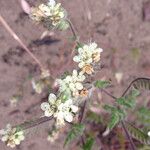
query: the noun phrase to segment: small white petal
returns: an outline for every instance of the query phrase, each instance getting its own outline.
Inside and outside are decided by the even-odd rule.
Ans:
[[[103,49],[99,48],[98,49],[98,50],[100,53],[103,52]]]
[[[15,144],[18,145],[20,144],[20,139],[16,138],[18,139],[15,139]]]
[[[89,46],[88,45],[84,45],[83,48],[86,52],[87,51],[89,50]]]
[[[22,135],[19,137],[21,141],[25,139],[24,135]]]
[[[91,48],[89,49],[96,49],[97,48],[97,44],[94,42],[95,43],[91,43],[89,47]]]
[[[77,82],[76,84],[75,82],[75,85],[78,90],[82,90],[83,89],[83,85],[81,83]]]
[[[54,114],[53,113],[52,111],[47,111],[49,110],[45,111],[45,115],[46,117],[50,117]]]
[[[1,139],[3,142],[7,141],[9,137],[8,135],[4,135]]]
[[[80,48],[78,50],[79,55],[82,55],[83,54],[83,50],[84,49]]]
[[[50,107],[49,103],[45,102],[44,101],[41,105],[41,109],[44,111],[48,110]]]
[[[55,0],[49,0],[48,5],[52,7],[54,7],[56,4]]]
[[[75,84],[74,83],[70,83],[69,86],[70,90],[73,91],[75,90]]]
[[[150,138],[150,130],[147,134]]]
[[[72,80],[71,76],[67,76],[65,79],[65,83],[66,81],[67,83],[72,81]]]
[[[89,64],[92,63],[93,59],[92,61],[92,58],[90,58],[85,62]]]
[[[51,93],[52,94],[49,94],[48,100],[50,104],[55,104],[55,102],[57,98],[55,94]]]
[[[76,113],[78,111],[78,107],[74,105],[72,105],[71,108],[72,112]]]
[[[78,66],[79,68],[83,68],[85,65],[85,61],[84,63],[83,61],[79,63]]]
[[[80,62],[80,57],[79,56],[75,56],[73,59],[73,61],[78,62]]]
[[[69,113],[69,112],[65,114],[65,120],[68,122],[72,122],[73,121],[73,117],[72,113]]]
[[[71,106],[73,102],[72,99],[67,100],[64,104],[64,105],[68,107],[69,106],[70,107]]]
[[[3,128],[1,131],[0,129],[0,134],[3,135],[7,133]]]
[[[73,70],[73,71],[72,75],[75,76],[79,75],[78,74],[77,70]]]

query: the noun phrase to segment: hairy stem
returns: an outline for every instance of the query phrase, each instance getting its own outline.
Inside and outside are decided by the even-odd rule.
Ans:
[[[21,46],[34,60],[39,66],[41,69],[42,71],[44,69],[43,65],[41,63],[35,56],[27,47],[17,35],[11,28],[7,23],[4,18],[0,15],[0,21],[5,28],[13,37]]]
[[[82,123],[83,120],[85,115],[85,111],[87,103],[87,101],[85,101],[82,108],[81,113],[79,120],[79,123]]]
[[[103,89],[100,90],[105,93],[107,95],[116,100],[117,98],[105,90]]]
[[[126,134],[128,139],[130,142],[131,148],[132,150],[136,150],[135,144],[134,143],[130,135],[129,134],[129,133],[124,123],[124,121],[121,121],[121,124]]]
[[[52,120],[53,117],[44,117],[46,116],[38,118],[32,120],[26,121],[25,122],[15,126],[17,128],[18,127],[22,129],[22,130],[26,130],[34,127],[41,124],[46,122]]]
[[[76,39],[74,40],[78,40],[78,37],[75,29],[72,23],[69,19],[66,19],[66,20],[69,24],[71,30],[74,38]]]
[[[82,123],[85,116],[86,109],[87,101],[85,101],[82,108],[80,118],[79,119],[79,123]],[[81,135],[81,139],[80,137],[82,145],[86,144],[85,143],[84,137],[85,136]]]

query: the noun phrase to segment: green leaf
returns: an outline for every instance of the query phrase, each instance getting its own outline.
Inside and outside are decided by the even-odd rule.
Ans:
[[[83,124],[74,124],[72,127],[72,128],[69,132],[65,140],[64,145],[65,146],[70,143],[70,142],[83,134],[85,127]]]
[[[104,105],[104,109],[108,111],[109,112],[110,112],[118,110],[116,107],[108,105]]]
[[[110,131],[119,123],[120,119],[119,115],[117,113],[113,113],[111,116],[111,118],[108,124],[108,127]]]
[[[126,107],[127,108],[133,108],[135,106],[135,102],[134,99],[130,98],[129,100],[129,98],[127,99],[123,97],[119,98],[118,97],[117,102],[118,104]]]
[[[136,89],[133,89],[130,93],[132,97],[136,98],[136,97],[140,95],[140,91]]]
[[[148,133],[145,133],[140,129],[127,122],[125,122],[126,127],[131,136],[139,141],[144,144],[149,145],[150,145],[150,137],[146,134]]]
[[[150,119],[150,109],[149,109],[145,107],[143,107],[139,108],[138,112],[139,110],[139,114],[141,117],[145,117]]]
[[[105,104],[104,109],[111,113],[111,117],[109,122],[108,125],[109,131],[111,131],[120,121],[121,120],[125,117],[125,112],[124,111],[119,109],[119,108],[114,107],[112,106],[106,105]]]
[[[146,129],[150,130],[150,109],[145,107],[142,107],[138,109],[137,112],[137,116],[140,123],[145,126]]]
[[[86,141],[85,144],[84,144],[82,149],[85,150],[92,150],[92,146],[94,145],[94,141],[95,142],[93,137],[89,137]]]
[[[138,78],[132,82],[133,87],[138,90],[144,89],[145,90],[150,90],[150,79],[148,78]]]
[[[102,123],[103,121],[101,120],[103,120],[101,116],[91,111],[88,111],[86,117],[87,120],[94,122],[98,124],[98,123]]]
[[[137,90],[135,89],[131,91],[130,92],[126,97],[117,98],[119,99],[116,100],[118,104],[124,106],[126,108],[134,108],[136,105],[136,100],[137,96],[141,93]]]
[[[97,80],[94,85],[95,85],[95,87],[102,89],[107,87],[110,86],[110,81],[98,80]]]

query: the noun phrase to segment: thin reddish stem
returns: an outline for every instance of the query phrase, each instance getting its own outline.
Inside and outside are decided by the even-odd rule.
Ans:
[[[17,35],[11,28],[7,23],[4,18],[0,15],[0,21],[5,28],[13,37],[21,46],[34,60],[39,66],[41,69],[42,71],[44,69],[43,65],[41,63],[35,56],[31,51],[31,49],[30,51],[27,47]]]

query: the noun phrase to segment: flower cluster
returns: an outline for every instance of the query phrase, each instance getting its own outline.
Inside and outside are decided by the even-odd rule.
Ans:
[[[49,117],[53,115],[54,118],[56,118],[56,122],[57,126],[61,126],[65,124],[65,121],[70,122],[74,121],[73,120],[73,117],[76,112],[78,111],[78,107],[74,105],[72,100],[70,99],[66,100],[68,101],[62,102],[62,100],[61,99],[57,99],[56,95],[52,93],[49,95],[48,102],[44,102],[41,104],[41,108],[44,112],[45,116]]]
[[[103,50],[101,48],[97,48],[97,44],[95,43],[91,43],[87,45],[83,45],[83,47],[78,48],[78,55],[77,55],[72,59],[76,62],[79,63],[78,66],[82,71],[83,73],[92,74],[94,72],[93,65],[99,61],[100,59],[100,55]]]
[[[81,90],[83,90],[83,85],[82,83],[85,79],[85,77],[82,72],[79,72],[78,74],[77,70],[73,70],[73,71],[72,75],[65,76],[67,77],[64,79],[60,79],[56,80],[56,81],[59,86],[59,90],[61,93],[65,93],[67,96],[71,97],[78,96]]]
[[[2,135],[2,136],[1,140],[7,144],[7,146],[11,146],[9,147],[13,148],[17,145],[19,145],[21,141],[23,141],[25,137],[24,136],[24,132],[21,130],[17,130],[17,128],[12,128],[10,124],[9,123],[6,127],[6,129],[4,129],[0,130],[0,135]]]
[[[62,8],[61,3],[56,3],[55,0],[48,0],[50,1],[46,4],[40,4],[38,7],[32,8],[31,13],[31,15],[30,15],[32,19],[38,22],[43,22],[45,25],[54,27],[58,26],[61,22],[62,21],[65,19],[66,15],[65,10]]]
[[[44,112],[45,116],[49,117],[52,116],[56,119],[56,127],[63,126],[65,123],[65,121],[70,122],[74,121],[73,120],[74,115],[77,113],[79,105],[80,104],[79,99],[84,96],[84,97],[88,95],[88,91],[86,87],[84,84],[86,78],[85,73],[90,74],[94,71],[93,67],[100,59],[100,54],[102,51],[102,49],[98,48],[96,43],[92,43],[79,48],[78,49],[78,55],[74,57],[74,61],[78,62],[79,70],[80,71],[74,70],[73,71],[71,75],[67,75],[65,78],[61,79],[57,79],[56,82],[59,87],[58,96],[55,95],[51,93],[49,96],[48,101],[41,104],[41,108]]]

